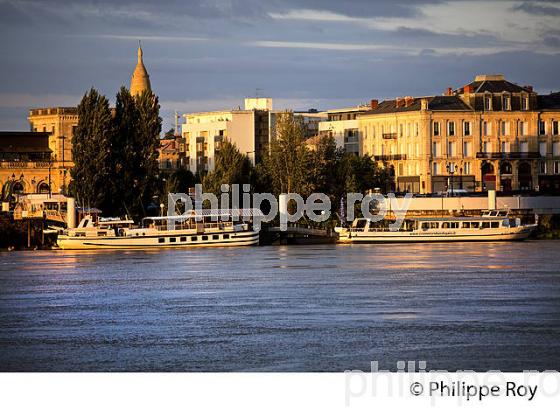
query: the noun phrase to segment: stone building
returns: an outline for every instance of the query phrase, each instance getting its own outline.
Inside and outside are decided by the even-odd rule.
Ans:
[[[539,191],[544,192],[560,192],[560,138],[558,126],[560,119],[560,94],[537,95],[530,86],[519,86],[508,81],[501,75],[478,75],[474,81],[455,90],[449,88],[443,96],[405,97],[379,103],[372,99],[371,110],[359,116],[362,152],[373,156],[376,160],[381,161],[395,173],[395,190],[419,193],[426,193],[455,190],[480,191],[491,189],[507,192]]]
[[[72,155],[72,140],[75,129],[78,123],[77,107],[52,107],[50,108],[30,109],[28,119],[30,126],[32,132],[39,132],[48,133],[48,143],[49,147],[52,152],[52,158],[51,180],[57,186],[58,192],[65,193],[70,181],[70,169],[74,166]]]
[[[131,78],[130,87],[130,92],[133,96],[137,96],[141,94],[145,91],[151,91],[151,86],[148,73],[144,65],[143,60],[143,51],[140,44],[137,51],[137,64]]]
[[[338,148],[344,148],[346,152],[353,153],[360,156],[360,140],[359,121],[358,116],[362,113],[367,111],[371,108],[367,105],[360,105],[355,107],[336,109],[326,111],[328,118],[324,121],[320,121],[318,130],[320,136],[329,135],[334,137],[336,144]]]
[[[51,151],[49,144],[50,134],[46,132],[0,132],[0,178],[1,200],[7,202],[13,200],[15,195],[19,194],[56,192],[59,187],[58,180],[53,179],[54,173]]]

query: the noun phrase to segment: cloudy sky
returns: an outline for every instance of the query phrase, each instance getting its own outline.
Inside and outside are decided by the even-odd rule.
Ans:
[[[121,84],[128,85],[135,65],[137,40],[142,39],[145,63],[155,92],[159,95],[166,129],[172,125],[174,109],[182,112],[233,108],[241,104],[244,97],[258,94],[274,98],[275,108],[322,109],[356,105],[372,98],[386,99],[396,96],[441,94],[447,86],[457,87],[468,82],[478,73],[502,73],[513,82],[533,86],[543,94],[560,88],[560,2],[552,1],[324,0],[88,0],[0,0],[0,130],[24,130],[28,128],[26,117],[29,107],[76,105],[88,87],[94,86],[112,99]]]

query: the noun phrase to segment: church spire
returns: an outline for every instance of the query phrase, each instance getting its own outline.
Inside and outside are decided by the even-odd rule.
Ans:
[[[149,76],[143,62],[143,52],[140,41],[139,39],[139,43],[137,53],[138,58],[136,67],[132,75],[130,86],[130,91],[133,96],[141,95],[143,91],[147,90],[151,91],[151,87],[150,83]]]

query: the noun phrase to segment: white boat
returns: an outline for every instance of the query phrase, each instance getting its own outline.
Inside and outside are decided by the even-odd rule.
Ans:
[[[480,217],[421,217],[405,218],[399,230],[391,230],[386,220],[378,223],[362,218],[355,219],[350,228],[334,228],[339,235],[338,241],[343,243],[376,242],[444,242],[473,241],[509,241],[526,239],[537,226],[537,224],[522,225],[520,219],[512,219],[508,217],[508,212],[499,210],[484,211]]]
[[[152,248],[187,247],[229,246],[238,246],[259,245],[259,232],[254,229],[250,219],[254,216],[263,214],[257,209],[242,209],[222,210],[211,210],[193,211],[187,215],[177,216],[148,217],[142,220],[142,227],[134,227],[134,221],[115,218],[108,218],[96,220],[92,215],[86,215],[81,221],[77,228],[65,230],[57,239],[57,245],[64,250],[101,249],[129,249]],[[237,221],[232,221],[233,217],[237,217]],[[170,226],[171,221],[175,227]]]

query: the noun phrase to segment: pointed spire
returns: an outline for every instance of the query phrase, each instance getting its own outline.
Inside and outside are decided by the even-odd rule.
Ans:
[[[130,89],[131,94],[134,96],[142,94],[143,91],[147,90],[151,91],[151,87],[150,83],[149,76],[143,62],[143,53],[141,45],[141,41],[139,40],[137,55],[138,57],[137,64],[131,78]]]

